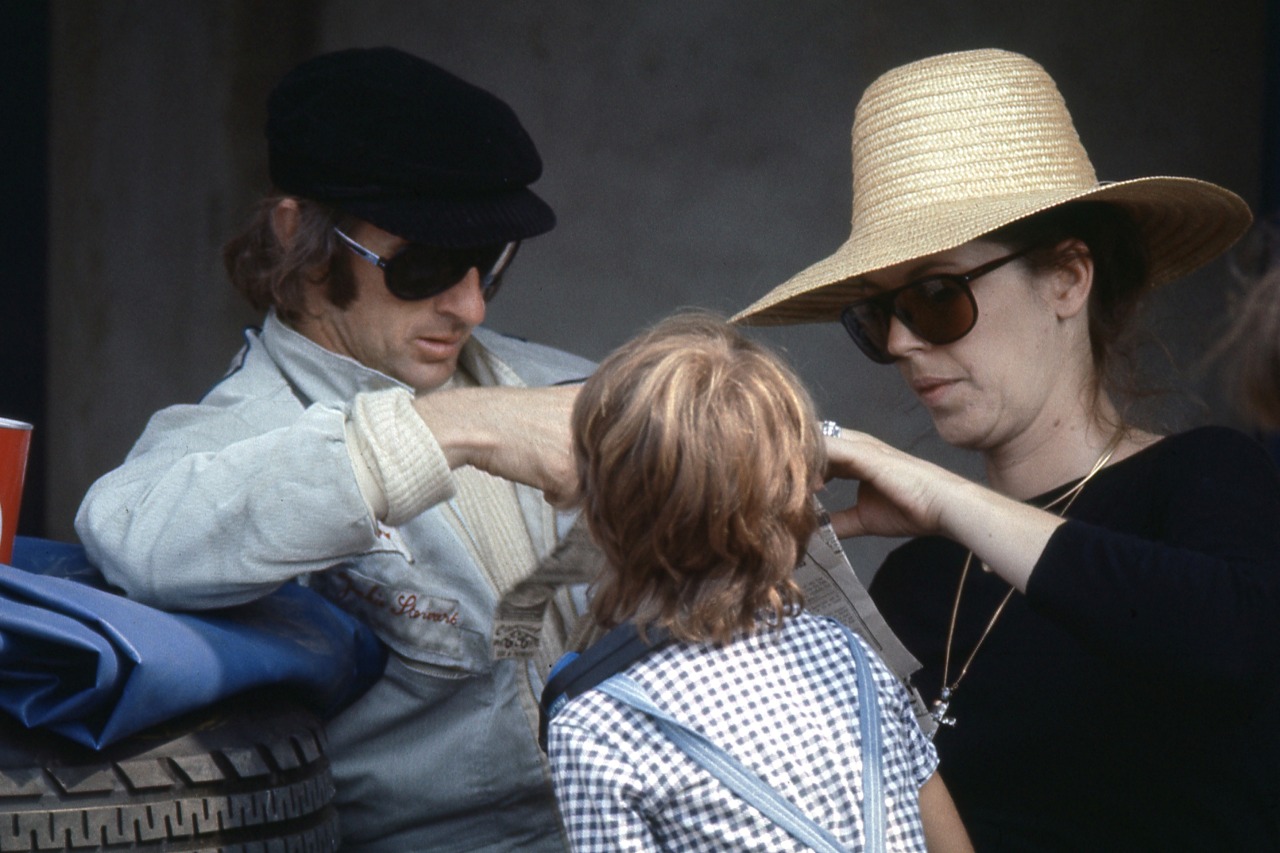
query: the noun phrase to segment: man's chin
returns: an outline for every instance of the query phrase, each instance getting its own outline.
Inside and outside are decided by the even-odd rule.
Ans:
[[[457,372],[457,365],[455,361],[416,366],[411,375],[396,376],[396,378],[415,389],[418,394],[424,394],[437,390],[447,384]]]

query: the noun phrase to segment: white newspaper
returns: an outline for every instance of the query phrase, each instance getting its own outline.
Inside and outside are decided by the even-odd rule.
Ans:
[[[861,636],[879,655],[905,686],[911,696],[918,723],[926,734],[932,736],[937,724],[919,693],[912,684],[910,677],[922,667],[891,630],[872,601],[868,592],[855,573],[824,512],[820,526],[808,543],[805,561],[796,569],[796,581],[804,589],[806,609],[841,621]]]
[[[806,609],[839,620],[864,638],[905,686],[911,696],[919,725],[930,736],[938,726],[910,679],[921,666],[890,629],[854,571],[824,511],[819,528],[808,543],[806,558],[796,570],[796,580],[804,591]],[[553,638],[543,636],[544,618],[558,589],[594,582],[605,560],[586,532],[584,523],[579,521],[552,555],[547,556],[531,575],[503,596],[496,613],[493,652],[496,658],[533,657],[544,644],[559,645]],[[603,633],[589,625],[590,619],[584,619],[572,636],[565,638],[569,647],[583,649]]]

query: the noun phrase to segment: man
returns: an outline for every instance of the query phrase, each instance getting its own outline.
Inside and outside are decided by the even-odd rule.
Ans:
[[[479,325],[519,242],[553,228],[553,211],[527,187],[542,172],[538,152],[508,105],[426,61],[392,48],[346,50],[312,59],[286,75],[269,98],[267,133],[274,194],[224,253],[233,284],[267,315],[261,331],[250,331],[230,373],[198,404],[171,407],[156,414],[123,465],[90,488],[75,523],[92,561],[131,596],[164,608],[199,609],[245,602],[299,577],[371,623],[392,651],[385,674],[373,689],[328,725],[345,850],[564,850],[564,843],[535,730],[539,665],[555,658],[576,612],[567,590],[530,597],[520,588],[524,628],[495,621],[495,608],[564,537],[572,518],[556,512],[536,487],[571,482],[567,425],[574,389],[545,387],[581,379],[593,366],[572,355],[487,332]]]

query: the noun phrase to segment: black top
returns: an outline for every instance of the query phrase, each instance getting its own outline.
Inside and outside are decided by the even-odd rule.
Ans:
[[[978,851],[1011,850],[1280,850],[1280,478],[1260,444],[1231,429],[1208,427],[1165,439],[1099,472],[1080,494],[1035,567],[1025,596],[1016,593],[974,660],[950,707],[957,725],[937,733],[941,772]],[[938,697],[951,610],[966,549],[946,539],[934,537],[912,540],[890,554],[871,586],[871,594],[893,630],[924,665],[915,681],[928,702]],[[963,593],[949,672],[953,681],[1009,585],[974,562]],[[1032,502],[1042,506],[1072,485],[1068,484]]]

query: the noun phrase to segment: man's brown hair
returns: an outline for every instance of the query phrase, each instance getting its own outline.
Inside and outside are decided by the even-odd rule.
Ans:
[[[350,253],[333,232],[335,226],[350,228],[356,221],[328,205],[308,199],[274,194],[261,200],[246,226],[224,245],[223,262],[233,285],[256,310],[263,311],[274,307],[281,318],[289,323],[296,322],[305,306],[305,295],[307,284],[325,282],[327,299],[340,309],[354,301],[356,288],[348,257]],[[298,225],[289,246],[283,245],[274,232],[272,217],[277,204],[285,198],[294,198],[298,207]]]
[[[592,614],[606,628],[634,618],[641,626],[659,625],[682,640],[727,642],[735,632],[753,628],[762,610],[766,623],[776,625],[803,600],[792,574],[818,521],[812,494],[821,481],[826,457],[812,401],[798,378],[777,356],[718,317],[700,313],[680,315],[660,323],[611,354],[584,385],[573,411],[573,444],[582,495],[582,510],[591,532],[610,563],[594,592]]]

